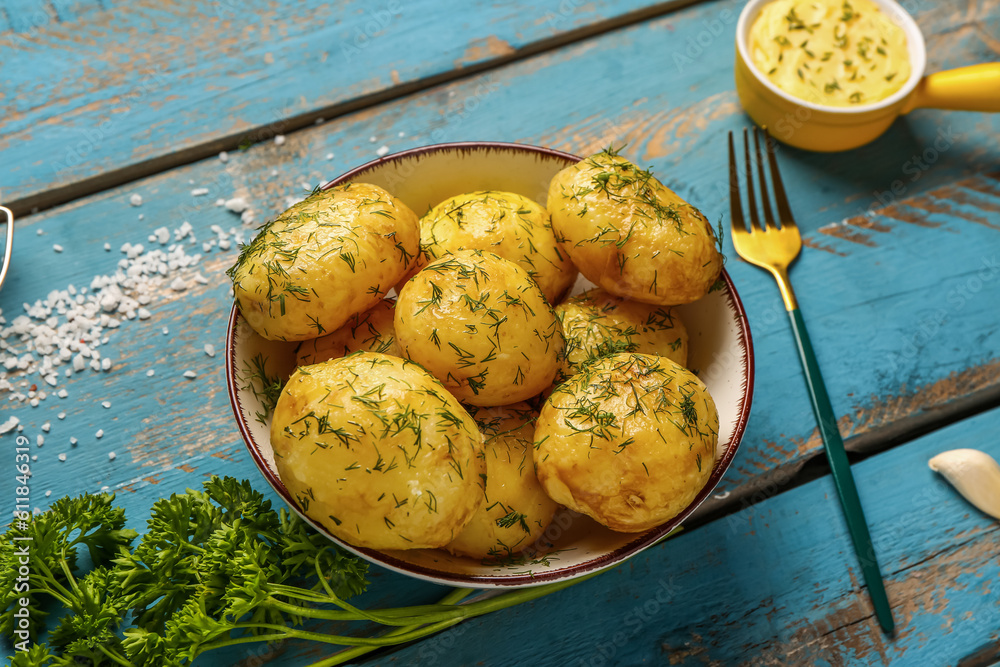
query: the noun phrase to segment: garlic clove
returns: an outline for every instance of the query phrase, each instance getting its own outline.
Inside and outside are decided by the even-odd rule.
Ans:
[[[965,498],[976,507],[992,517],[1000,519],[1000,464],[989,455],[982,451],[971,449],[957,449],[944,452],[930,459],[928,463],[931,470],[938,472]]]

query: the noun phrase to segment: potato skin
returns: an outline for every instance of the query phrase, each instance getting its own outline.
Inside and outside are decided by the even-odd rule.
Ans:
[[[400,201],[378,186],[360,183],[352,183],[318,192],[292,207],[264,226],[251,243],[243,248],[235,265],[229,269],[237,304],[250,326],[265,339],[295,341],[315,338],[339,329],[353,316],[373,307],[411,267],[419,249],[419,229],[416,215]]]
[[[610,151],[605,151],[560,171],[550,182],[547,205],[557,240],[584,276],[612,294],[658,305],[678,305],[695,301],[705,295],[718,279],[722,266],[722,259],[712,227],[703,214],[660,183],[652,174]]]
[[[535,201],[515,193],[499,191],[478,191],[452,197],[438,204],[419,219],[421,252],[418,262],[420,267],[442,257],[448,252],[464,249],[476,249],[487,250],[518,264],[536,281],[550,303],[555,303],[574,283],[577,272],[568,255],[559,248],[554,236],[548,211]]]
[[[484,466],[482,438],[473,419],[436,379],[413,362],[379,353],[362,352],[296,370],[286,384],[275,407],[270,435],[279,476],[304,511],[337,537],[355,546],[379,549],[439,548],[452,541],[482,503]]]
[[[352,316],[346,324],[332,333],[315,339],[304,341],[297,348],[297,365],[304,366],[342,357],[354,352],[363,351],[378,352],[394,356],[402,356],[395,339],[393,323],[395,300],[387,298],[382,300],[369,310]]]
[[[555,311],[561,322],[566,343],[564,358],[556,382],[564,381],[577,372],[582,364],[592,359],[616,352],[637,352],[665,357],[685,367],[687,362],[688,338],[686,329],[678,316],[668,307],[649,304],[614,296],[599,288],[595,288],[570,298],[555,307]]]
[[[642,532],[668,521],[689,505],[708,480],[714,465],[719,425],[716,407],[704,384],[689,371],[666,358],[633,353],[622,353],[601,358],[587,365],[570,380],[556,388],[543,407],[536,425],[534,459],[539,480],[552,500],[591,517],[614,531]]]
[[[397,301],[394,323],[397,341],[404,356],[424,366],[464,403],[480,406],[507,405],[533,397],[550,384],[556,372],[564,343],[558,320],[536,283],[519,266],[493,253],[477,250],[461,250],[430,263],[404,286]]]
[[[533,546],[542,535],[552,519],[558,505],[548,497],[536,477],[532,456],[535,413],[528,404],[522,402],[510,406],[489,408],[470,406],[469,413],[477,423],[485,439],[486,483],[484,502],[464,529],[445,549],[454,554],[480,559],[501,559]]]

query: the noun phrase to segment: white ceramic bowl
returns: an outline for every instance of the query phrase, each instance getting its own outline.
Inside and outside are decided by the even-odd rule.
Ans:
[[[715,400],[721,417],[717,460],[707,485],[680,515],[653,530],[635,534],[616,533],[579,514],[561,511],[543,537],[551,542],[532,558],[500,565],[450,555],[442,550],[382,551],[354,547],[333,537],[320,525],[306,517],[278,477],[269,438],[270,418],[258,419],[263,410],[261,399],[247,386],[246,368],[257,355],[262,355],[269,375],[287,378],[294,369],[296,343],[268,341],[254,333],[234,305],[229,324],[226,365],[228,387],[236,421],[252,457],[269,484],[297,512],[322,533],[351,552],[388,569],[441,584],[486,588],[531,586],[580,576],[612,566],[652,545],[677,527],[712,491],[734,458],[749,414],[753,384],[753,354],[749,328],[741,302],[727,274],[723,273],[724,288],[678,310],[689,333],[689,366],[697,371]],[[578,157],[548,149],[514,144],[469,142],[428,146],[381,158],[353,170],[330,182],[325,188],[350,181],[373,183],[391,192],[419,214],[448,197],[467,192],[486,189],[513,191],[545,204],[550,178],[562,168],[579,161]],[[593,286],[581,278],[573,288],[575,294]]]

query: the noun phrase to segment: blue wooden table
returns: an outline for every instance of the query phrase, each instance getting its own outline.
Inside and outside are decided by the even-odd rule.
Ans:
[[[18,430],[33,442],[33,505],[42,510],[60,496],[110,488],[140,531],[152,502],[220,473],[248,479],[266,489],[235,428],[224,383],[223,351],[231,294],[224,272],[257,225],[318,184],[381,154],[441,141],[492,140],[532,143],[584,155],[613,143],[714,219],[728,220],[726,133],[747,126],[732,84],[733,32],[742,3],[556,0],[491,2],[254,0],[119,3],[112,0],[0,0],[0,201],[18,214],[14,266],[0,294],[1,423],[19,421],[0,441],[10,446]],[[750,422],[733,467],[684,532],[594,579],[529,604],[470,621],[414,645],[365,657],[363,665],[990,665],[988,646],[1000,643],[1000,524],[970,506],[926,466],[930,456],[968,446],[1000,456],[1000,117],[923,109],[899,120],[875,144],[833,156],[782,148],[779,157],[806,248],[791,274],[854,466],[898,627],[892,638],[879,631],[840,512],[778,291],[769,276],[740,260],[726,241],[727,266],[749,314],[756,355],[756,389]],[[905,3],[925,33],[930,71],[995,60],[1000,52],[1000,4],[986,0],[957,5],[916,0]],[[166,273],[130,289],[132,317],[98,303],[90,316],[115,316],[59,367],[40,369],[41,354],[19,336],[18,316],[74,330],[68,314],[118,270],[158,273],[142,260],[158,252]],[[328,651],[303,643],[205,657],[203,664],[304,666]],[[429,603],[443,589],[373,568],[367,602]],[[1,466],[0,496],[10,503],[13,454]],[[63,311],[38,309],[45,299],[61,301]]]

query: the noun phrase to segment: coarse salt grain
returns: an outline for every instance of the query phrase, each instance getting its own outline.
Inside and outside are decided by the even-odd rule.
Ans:
[[[53,249],[56,253],[60,253],[64,250],[63,246],[62,246],[58,244],[53,244]]]
[[[48,422],[43,423],[41,427],[42,431],[47,433],[50,432],[51,426],[50,422],[46,421]]]
[[[60,412],[59,414],[58,412],[57,418],[61,420],[65,419],[66,415],[66,413],[64,412]]]
[[[137,194],[132,194],[129,199],[130,204],[137,207],[142,205],[143,199],[141,195]]]
[[[205,354],[210,357],[214,357],[216,352],[215,347],[211,344],[205,344],[204,349]]]
[[[219,153],[218,158],[221,162],[225,163],[229,161],[229,156],[228,152],[224,151],[223,151]]]
[[[283,135],[278,135],[274,137],[274,144],[280,146],[284,144],[287,138]]]
[[[236,213],[241,213],[249,207],[248,203],[241,197],[234,197],[225,201],[225,206],[227,209]]]
[[[17,427],[19,423],[19,419],[15,416],[11,416],[2,424],[0,424],[0,435],[4,434],[13,430]]]
[[[105,409],[110,409],[112,404],[111,403],[110,401],[104,401],[103,400],[102,405]]]
[[[389,147],[385,145],[382,146],[376,150],[376,154],[378,157],[382,157],[389,153]]]
[[[99,439],[103,437],[104,433],[103,429],[99,429],[95,434],[95,438]]]
[[[201,196],[205,195],[209,193],[209,188],[196,188],[191,190],[191,196]]]
[[[78,444],[78,441],[76,437],[70,437],[69,441],[70,441],[71,446],[75,446],[74,447]]]
[[[191,370],[186,370],[183,375],[184,377],[189,379],[193,379],[197,377],[197,373]]]
[[[334,159],[334,153],[328,153],[327,155],[326,153],[325,159],[329,161]]]
[[[155,369],[148,369],[146,372],[147,377],[153,377],[155,374]]]
[[[58,460],[64,463],[67,459],[67,455],[64,453],[60,453],[58,456]]]
[[[108,455],[109,460],[113,460],[112,461],[116,459],[116,453],[112,451],[113,452],[109,452]]]
[[[42,447],[45,443],[45,439],[43,435],[39,434],[36,438],[36,443],[38,447]]]

